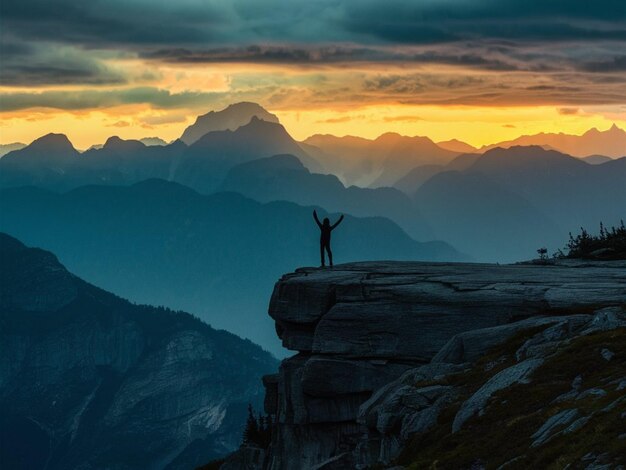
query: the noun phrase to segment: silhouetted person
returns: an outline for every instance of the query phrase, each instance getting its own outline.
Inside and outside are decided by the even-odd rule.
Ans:
[[[343,220],[344,216],[342,215],[336,223],[330,226],[330,222],[328,218],[324,218],[323,222],[320,223],[319,219],[315,210],[314,209],[313,214],[314,218],[321,232],[320,239],[320,246],[321,266],[324,267],[325,263],[324,249],[327,252],[330,266],[333,267],[333,261],[331,247],[330,248],[331,234],[332,230],[338,226]]]

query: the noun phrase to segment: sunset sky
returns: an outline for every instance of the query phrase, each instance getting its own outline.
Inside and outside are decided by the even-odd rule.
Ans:
[[[174,139],[199,115],[238,101],[256,101],[277,115],[294,138],[303,139],[314,133],[375,137],[386,131],[428,136],[437,141],[458,138],[476,146],[543,131],[580,134],[594,126],[604,131],[614,123],[626,129],[626,2],[622,0],[427,0],[416,1],[332,0],[287,1],[269,0],[176,0],[6,0],[1,7],[0,113],[0,143],[28,142],[48,132],[65,132],[79,149],[104,141],[110,134],[130,139],[151,136]]]

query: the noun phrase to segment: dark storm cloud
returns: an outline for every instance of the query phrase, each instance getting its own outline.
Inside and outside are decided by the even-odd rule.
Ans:
[[[71,47],[51,44],[27,43],[3,35],[0,72],[0,85],[5,86],[34,87],[44,85],[63,85],[74,84],[97,85],[116,85],[125,83],[126,79],[121,72],[113,70],[91,55]]]
[[[0,93],[0,112],[12,111],[36,107],[53,108],[68,110],[78,110],[109,107],[121,105],[149,103],[156,108],[174,108],[195,105],[209,105],[215,103],[219,98],[223,98],[223,94],[206,92],[190,92],[172,93],[167,90],[150,87],[137,87],[137,88],[118,90],[49,91],[38,93],[15,92]]]
[[[395,43],[423,45],[463,40],[510,40],[514,46],[521,41],[626,40],[626,3],[622,0],[462,0],[450,0],[410,2],[397,0],[312,0],[305,2],[287,2],[275,0],[235,0],[227,2],[188,0],[172,2],[157,2],[146,0],[110,0],[106,2],[75,0],[6,0],[2,8],[3,29],[25,40],[69,42],[91,48],[118,46],[134,51],[147,51],[165,46],[179,45],[189,50],[257,44],[282,44],[353,43],[367,45]]]
[[[382,2],[371,0],[358,2],[347,2],[343,25],[353,32],[394,42],[413,44],[418,43],[455,41],[469,38],[554,41],[561,40],[626,39],[626,7],[623,0],[603,0],[591,2],[586,0],[455,0],[411,2],[392,0]]]
[[[405,94],[419,94],[441,89],[457,90],[459,102],[491,103],[524,101],[523,93],[562,103],[614,103],[623,91],[623,73],[626,69],[626,0],[384,0],[317,0],[286,2],[282,0],[181,0],[166,2],[150,0],[3,0],[2,10],[0,86],[109,85],[134,81],[109,65],[109,58],[139,57],[147,61],[183,64],[218,63],[272,64],[302,67],[317,66],[340,67],[394,64],[416,70],[431,64],[486,72],[482,74],[450,74],[440,77],[398,77],[388,86],[371,72],[361,88],[343,93],[355,100],[374,93],[394,93],[401,102],[417,99]],[[59,95],[39,95],[40,99],[12,96],[12,107],[33,100],[33,106],[86,107],[138,99],[114,90],[108,95],[99,90],[98,95],[85,93],[85,104],[67,95],[67,106],[63,106]],[[155,106],[172,106],[187,99],[183,94],[164,96],[155,88],[140,99]],[[533,73],[529,82],[484,78],[493,71],[503,75]],[[454,97],[442,94],[423,98],[438,103],[454,102]],[[335,98],[330,90],[320,90],[319,98],[332,102]],[[267,100],[287,100],[277,91]],[[539,76],[549,77],[545,84],[533,79]]]
[[[523,70],[525,65],[503,58],[494,58],[476,53],[468,53],[457,50],[430,50],[419,52],[408,50],[391,50],[382,48],[339,46],[315,47],[287,46],[255,46],[237,48],[219,48],[204,50],[194,50],[182,48],[161,49],[141,54],[143,58],[160,60],[175,63],[260,63],[309,65],[320,64],[379,63],[389,62],[404,63],[429,63],[475,67],[487,70]]]
[[[110,0],[106,2],[75,0],[8,0],[3,2],[2,11],[3,28],[18,37],[35,40],[71,43],[88,47],[106,47],[114,45],[125,45],[131,48],[138,45],[192,43],[196,41],[205,41],[212,36],[212,31],[217,31],[223,19],[220,9],[211,6],[206,2],[157,2],[141,0]]]
[[[591,72],[626,72],[626,55],[621,55],[613,58],[604,60],[589,62],[582,65],[581,69]]]

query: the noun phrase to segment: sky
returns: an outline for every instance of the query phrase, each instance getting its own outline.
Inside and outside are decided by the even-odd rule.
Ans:
[[[0,143],[27,142],[49,132],[65,132],[79,149],[103,142],[113,134],[127,139],[154,136],[175,140],[197,115],[240,101],[256,101],[277,115],[294,138],[302,139],[316,133],[373,137],[392,130],[407,135],[426,135],[437,141],[457,138],[478,146],[537,132],[561,132],[580,134],[593,127],[603,130],[614,124],[626,129],[626,2],[622,0],[306,0],[166,0],[3,0],[0,7]]]

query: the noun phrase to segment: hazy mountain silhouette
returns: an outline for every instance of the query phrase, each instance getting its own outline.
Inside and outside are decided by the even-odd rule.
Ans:
[[[549,151],[536,147],[513,147],[509,149],[495,149],[487,152],[471,166],[471,170],[480,172],[535,204],[567,231],[576,231],[580,225],[597,227],[601,220],[608,224],[617,223],[624,214],[626,203],[626,159],[619,159],[599,165],[590,165],[579,159],[554,151]]]
[[[197,117],[195,123],[186,128],[180,139],[188,145],[190,145],[194,143],[207,133],[215,131],[234,130],[249,123],[253,116],[265,121],[279,124],[278,118],[275,115],[270,113],[257,103],[247,102],[241,102],[230,105],[221,111],[211,111],[208,113]]]
[[[239,444],[248,402],[261,404],[263,393],[260,377],[275,370],[278,362],[261,348],[232,334],[214,329],[188,314],[132,304],[92,285],[69,273],[50,252],[25,246],[7,234],[0,234],[0,310],[2,354],[0,358],[0,458],[3,468],[23,469],[125,468],[130,469],[159,468],[175,469],[192,468],[235,449]]]
[[[85,169],[109,176],[106,180],[102,177],[100,184],[131,184],[149,178],[162,178],[166,179],[170,177],[177,162],[188,148],[178,140],[168,145],[162,146],[158,145],[148,146],[137,140],[123,140],[116,136],[109,137],[101,149],[90,150],[83,153],[81,160],[82,165]],[[79,181],[73,187],[82,186]]]
[[[178,141],[165,146],[145,146],[142,142],[135,140],[123,140],[116,136],[111,137],[99,148],[92,148],[81,154],[75,149],[67,137],[62,134],[49,134],[38,139],[24,148],[10,153],[0,160],[0,186],[9,187],[32,185],[52,189],[65,190],[89,184],[131,184],[149,178],[169,178],[177,161],[187,148],[182,142]]]
[[[393,188],[380,188],[372,189],[353,186],[346,188],[336,176],[312,173],[293,155],[278,155],[272,157],[256,160],[238,165],[230,170],[220,188],[221,190],[237,192],[261,202],[284,200],[303,205],[318,205],[332,212],[344,212],[356,216],[379,216],[386,217],[397,223],[413,237],[420,240],[432,238],[432,234],[418,213],[411,199],[401,192]]]
[[[626,156],[626,132],[613,124],[611,128],[606,131],[600,131],[595,128],[591,129],[580,136],[561,133],[556,134],[552,133],[542,133],[534,135],[524,136],[508,141],[501,142],[480,148],[482,152],[498,147],[508,148],[514,146],[529,146],[533,145],[546,146],[573,156],[582,157],[593,155],[602,155],[616,158]]]
[[[581,157],[581,160],[585,161],[587,163],[595,165],[600,164],[606,163],[612,160],[612,158],[606,156],[600,155],[592,155],[585,157]]]
[[[455,152],[462,153],[475,153],[478,149],[464,142],[457,139],[451,139],[451,140],[436,142],[437,146],[441,147],[441,148]]]
[[[305,140],[304,143],[318,148],[321,152],[312,154],[327,170],[338,176],[347,184],[355,184],[376,187],[392,185],[414,167],[426,164],[446,164],[459,154],[439,147],[433,141],[426,137],[408,137],[393,133],[386,133],[373,140],[349,136],[343,137],[337,137],[329,135],[315,135]]]
[[[474,154],[462,155],[444,167],[426,168],[418,166],[396,184],[410,194],[413,187],[413,197],[427,223],[432,229],[435,237],[449,242],[461,250],[481,260],[510,261],[528,258],[534,255],[533,244],[545,245],[554,250],[563,246],[567,240],[567,234],[578,230],[580,226],[597,227],[602,220],[607,225],[618,224],[626,206],[626,157],[597,165],[591,165],[577,158],[535,146],[491,150],[482,155]],[[432,176],[427,179],[429,169]]]
[[[167,142],[159,137],[154,136],[152,137],[145,137],[138,140],[147,146],[163,146],[167,145]]]
[[[219,185],[229,169],[238,164],[248,161],[280,154],[289,154],[297,156],[308,168],[314,171],[322,170],[320,165],[300,147],[298,143],[290,136],[282,125],[252,117],[249,123],[234,130],[216,131],[206,134],[189,147],[185,152],[171,179],[206,193],[214,191]]]
[[[319,265],[319,232],[311,217],[312,208],[285,202],[262,204],[234,193],[219,193],[205,197],[182,185],[159,180],[151,180],[128,187],[104,186],[84,187],[62,194],[35,188],[13,188],[0,191],[2,205],[1,230],[14,234],[26,242],[53,250],[67,267],[82,277],[134,301],[150,302],[196,313],[216,327],[225,328],[280,353],[273,325],[265,313],[268,293],[279,276],[299,266]],[[435,260],[456,260],[460,255],[448,245],[440,242],[417,243],[391,221],[380,217],[359,219],[348,215],[333,240],[335,262],[378,259]],[[317,209],[321,218],[326,216],[325,211]]]
[[[13,142],[15,143],[4,144],[0,144],[0,157],[1,157],[12,151],[17,150],[19,150],[27,146],[26,145],[26,144],[19,142]]]
[[[213,192],[221,183],[228,170],[234,166],[243,162],[274,155],[287,153],[295,155],[311,170],[321,171],[321,167],[287,132],[282,125],[254,118],[234,131],[229,130],[209,132],[188,148],[180,139],[168,145],[147,146],[138,140],[123,140],[116,136],[110,137],[101,148],[91,148],[81,155],[63,134],[52,134],[42,137],[23,149],[11,152],[0,160],[0,185],[6,187],[32,185],[53,189],[66,190],[89,184],[131,184],[150,178],[160,178],[180,182],[205,193]]]
[[[409,195],[413,195],[424,183],[437,174],[446,171],[462,171],[469,168],[481,157],[481,153],[469,153],[459,155],[445,165],[420,165],[414,168],[394,183],[393,186]]]
[[[559,246],[566,241],[563,232],[559,231],[554,222],[532,203],[478,172],[444,171],[434,176],[423,184],[414,195],[415,201],[434,232],[435,236],[454,244],[462,251],[469,253],[477,259],[485,261],[515,261],[532,258],[536,249],[547,244]]]
[[[420,188],[423,184],[434,176],[442,172],[449,170],[446,165],[420,165],[410,171],[396,182],[393,186],[407,194],[411,195]]]

